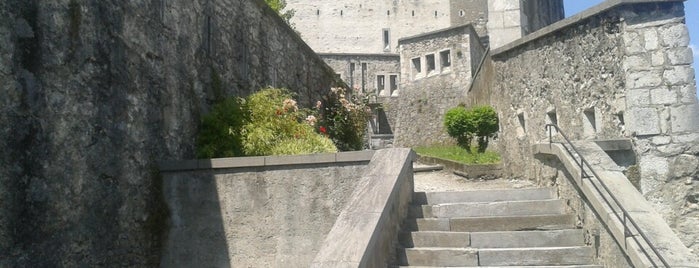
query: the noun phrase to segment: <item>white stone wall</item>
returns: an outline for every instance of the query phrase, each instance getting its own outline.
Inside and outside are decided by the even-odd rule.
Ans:
[[[489,19],[488,20],[487,26],[490,38],[490,43],[491,49],[495,49],[522,37],[522,16],[520,0],[488,0]]]
[[[287,8],[295,10],[295,14],[291,21],[300,32],[302,37],[317,53],[370,53],[397,52],[398,39],[404,37],[448,27],[450,26],[450,6],[449,1],[439,0],[403,1],[350,0],[334,1],[287,0]],[[384,46],[383,29],[388,29],[390,42],[388,49]]]
[[[699,127],[699,104],[697,100],[692,51],[689,47],[689,35],[682,10],[676,7],[669,14],[651,10],[635,9],[628,11],[625,15],[628,19],[623,22],[623,34],[624,54],[623,67],[626,74],[626,134],[634,138],[640,174],[640,187],[642,192],[656,207],[681,235],[683,242],[699,254],[699,234],[695,231],[699,223],[699,206],[697,202],[699,195]]]

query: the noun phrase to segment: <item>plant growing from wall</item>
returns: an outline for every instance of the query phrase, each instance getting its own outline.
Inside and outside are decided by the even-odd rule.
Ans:
[[[493,108],[489,106],[479,106],[469,109],[462,106],[458,106],[449,110],[445,115],[444,124],[448,134],[452,137],[456,139],[458,145],[470,152],[473,138],[477,137],[479,153],[484,153],[488,145],[490,138],[495,137],[499,127],[499,123],[497,114]]]
[[[290,10],[285,10],[287,4],[285,0],[265,0],[265,1],[269,7],[273,9],[287,24],[291,26],[292,25],[290,21],[293,16],[294,16],[295,12],[296,11],[292,9]]]

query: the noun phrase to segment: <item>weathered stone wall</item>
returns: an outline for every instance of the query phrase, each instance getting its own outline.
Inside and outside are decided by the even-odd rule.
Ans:
[[[0,246],[0,266],[14,267],[89,266],[157,266],[167,218],[161,192],[161,179],[154,164],[156,160],[193,157],[194,142],[200,115],[215,98],[227,95],[245,95],[264,85],[286,86],[299,91],[302,102],[307,102],[331,86],[335,74],[261,1],[177,1],[93,1],[69,0],[30,1],[11,0],[0,2],[0,126]]]
[[[399,89],[391,91],[391,83],[390,79],[392,75],[396,77],[396,86],[399,86],[400,78],[400,57],[396,54],[319,54],[322,59],[339,74],[341,79],[351,88],[363,94],[373,94],[377,96],[384,96],[399,95]],[[377,78],[378,75],[384,76],[383,91],[379,92],[379,82]]]
[[[451,12],[451,25],[454,26],[462,25],[470,23],[474,26],[479,36],[486,36],[487,34],[488,9],[487,0],[450,0]]]
[[[472,77],[472,55],[482,55],[484,49],[479,42],[473,42],[473,37],[477,36],[474,29],[471,25],[464,25],[400,40],[401,54],[401,74],[402,80],[399,104],[395,107],[398,118],[394,129],[396,145],[409,147],[419,145],[428,145],[451,142],[443,127],[443,116],[447,110],[456,106],[463,98]],[[434,69],[430,70],[431,61],[433,61]],[[418,60],[420,67],[415,66]],[[447,53],[447,57],[442,56]]]
[[[170,210],[172,222],[161,265],[165,267],[308,267],[320,249],[325,239],[358,183],[367,166],[367,162],[360,163],[287,165],[272,167],[249,167],[164,173],[165,196]]]
[[[474,88],[474,96],[490,95],[490,101],[499,112],[501,127],[498,144],[501,148],[504,165],[509,172],[527,177],[537,177],[535,163],[531,159],[531,145],[548,139],[544,127],[545,123],[556,123],[574,140],[583,139],[631,138],[635,145],[638,166],[629,166],[629,173],[639,172],[642,192],[656,207],[689,247],[696,248],[699,208],[696,197],[699,181],[697,177],[697,145],[699,141],[696,87],[691,66],[691,54],[687,54],[688,39],[681,0],[661,3],[604,4],[578,18],[567,19],[541,33],[527,37],[493,52],[495,74],[493,87],[487,88]]]

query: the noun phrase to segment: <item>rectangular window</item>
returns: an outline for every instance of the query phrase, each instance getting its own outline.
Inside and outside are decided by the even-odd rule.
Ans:
[[[413,77],[415,77],[419,75],[422,71],[421,64],[421,58],[413,58],[411,61],[412,63]]]
[[[440,57],[441,67],[443,68],[450,67],[451,65],[451,61],[450,50],[446,50],[441,52],[440,53]]]
[[[349,70],[349,78],[350,86],[353,90],[354,88],[354,79],[355,63],[350,63]]]
[[[377,75],[377,90],[376,92],[377,96],[381,95],[381,93],[385,88],[385,76],[383,75]]]
[[[435,60],[435,56],[434,54],[430,54],[426,56],[426,63],[427,73],[429,73],[435,70],[436,68]]]
[[[383,37],[384,51],[389,51],[391,50],[390,41],[390,30],[388,29],[383,29]]]
[[[397,93],[398,85],[398,79],[397,81],[398,76],[396,75],[390,75],[390,95],[392,96]]]
[[[366,92],[366,83],[367,67],[367,63],[362,63],[361,78],[361,86],[362,92]]]
[[[584,120],[583,127],[584,133],[588,136],[594,136],[597,132],[597,124],[596,120],[595,107],[588,109],[587,108],[584,112]]]

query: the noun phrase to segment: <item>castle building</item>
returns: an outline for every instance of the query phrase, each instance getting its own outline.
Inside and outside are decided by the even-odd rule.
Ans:
[[[371,126],[374,137],[390,140],[398,129],[398,117],[414,109],[412,118],[419,118],[421,114],[443,114],[445,109],[457,105],[457,101],[470,82],[488,47],[494,49],[564,18],[563,0],[353,0],[335,1],[287,0],[287,7],[295,12],[291,22],[307,44],[356,92],[378,96],[376,100],[383,105],[377,111]],[[413,132],[412,126],[419,125],[440,130],[441,119],[425,118],[404,124],[404,132]],[[439,142],[446,134],[423,129],[421,137],[431,137],[421,142],[428,143]],[[384,147],[386,142],[377,140],[376,147]],[[406,103],[401,103],[400,95],[406,95],[403,99]],[[414,101],[428,99],[428,103]]]

